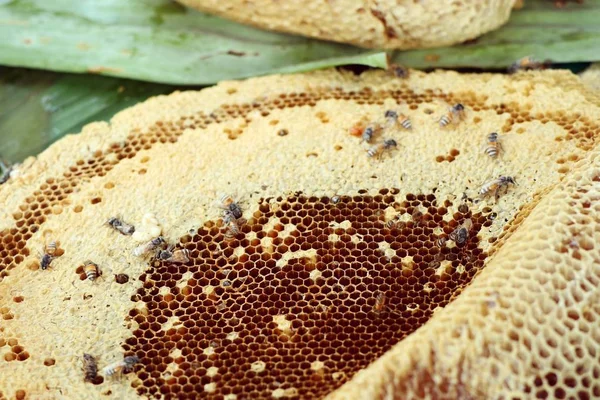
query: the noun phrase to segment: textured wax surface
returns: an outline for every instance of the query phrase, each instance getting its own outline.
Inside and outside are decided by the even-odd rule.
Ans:
[[[177,0],[184,5],[240,22],[271,30],[286,32],[370,48],[409,49],[438,47],[450,45],[473,39],[504,24],[508,19],[515,0],[458,1],[454,0],[419,1],[377,0],[280,1],[275,0]]]
[[[592,323],[598,314],[593,301],[598,278],[595,252],[596,149],[600,109],[576,76],[564,71],[502,75],[415,72],[405,81],[374,71],[357,76],[331,70],[310,74],[261,78],[240,82],[224,82],[213,88],[153,98],[119,114],[109,123],[89,124],[80,135],[65,137],[35,159],[28,159],[0,189],[0,257],[0,392],[8,398],[249,398],[382,397],[390,393],[405,397],[488,397],[499,393],[519,397],[596,396],[598,333]],[[188,249],[190,261],[180,264],[133,256],[133,250],[158,231],[178,249]],[[96,356],[100,368],[134,354],[141,360],[132,373],[84,382],[82,353]],[[368,144],[348,132],[360,121],[381,120],[389,108],[409,117],[414,128],[388,127]],[[235,237],[227,238],[218,199],[228,193],[238,200],[246,220]],[[519,184],[479,202],[478,193],[484,183],[501,175],[513,176]],[[437,120],[457,101],[465,105],[465,120],[441,129]],[[104,224],[116,214],[136,226],[136,234],[126,237]],[[496,160],[484,154],[486,136],[493,131],[499,132],[503,150]],[[58,241],[59,254],[45,271],[39,268],[44,242]],[[366,149],[392,137],[398,145],[378,158],[367,158]],[[465,243],[438,243],[469,220],[472,225]],[[83,265],[86,259],[98,264],[101,274],[95,281],[86,280]]]

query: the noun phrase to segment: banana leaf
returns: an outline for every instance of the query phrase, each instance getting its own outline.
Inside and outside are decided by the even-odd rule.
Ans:
[[[0,0],[0,64],[67,72],[92,73],[163,83],[195,85],[211,84],[223,80],[282,72],[299,72],[347,64],[359,64],[375,67],[385,67],[386,53],[366,50],[350,46],[260,30],[188,9],[169,0]]]
[[[566,63],[600,61],[600,0],[586,0],[582,3],[569,1],[562,7],[557,7],[555,1],[545,0],[526,0],[524,8],[512,12],[509,22],[502,27],[479,38],[457,46],[432,49],[396,52],[392,56],[394,62],[416,68],[472,68],[495,69],[505,68],[516,60],[526,56],[531,56],[540,61],[550,61],[554,63]]]
[[[37,154],[53,142],[66,134],[79,132],[84,125],[93,121],[109,120],[114,114],[121,110],[153,96],[170,92],[177,88],[170,86],[99,76],[68,74],[0,67],[0,157],[10,162],[18,162],[28,156]]]

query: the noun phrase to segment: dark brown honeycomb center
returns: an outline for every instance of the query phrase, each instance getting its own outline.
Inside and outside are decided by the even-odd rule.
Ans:
[[[183,266],[154,261],[147,273],[141,276],[144,285],[132,299],[146,303],[149,312],[130,311],[130,315],[139,325],[124,346],[127,354],[136,354],[142,361],[136,373],[142,382],[137,388],[139,394],[172,398],[195,398],[200,394],[218,398],[237,394],[239,398],[269,398],[280,395],[298,398],[319,398],[332,391],[427,321],[437,307],[443,307],[466,286],[483,266],[486,255],[478,246],[477,234],[482,226],[489,226],[492,220],[481,214],[472,215],[468,208],[449,216],[450,201],[439,207],[434,195],[408,195],[405,201],[396,202],[391,191],[384,189],[377,195],[343,196],[336,200],[299,195],[270,202],[264,200],[236,238],[227,240],[219,223],[207,223],[193,236],[184,236],[179,245],[189,250],[191,261]],[[436,240],[451,233],[468,218],[474,222],[467,241],[459,245],[437,245]],[[385,219],[385,210],[392,206],[401,220],[390,228]],[[385,298],[385,306],[379,306],[378,298]]]

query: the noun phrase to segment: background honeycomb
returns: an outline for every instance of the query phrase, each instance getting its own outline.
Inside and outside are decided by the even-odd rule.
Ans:
[[[398,194],[400,189],[390,187],[341,195],[334,198],[300,193],[261,200],[248,208],[255,210],[235,240],[225,240],[222,220],[209,221],[192,233],[179,238],[178,246],[190,250],[192,261],[182,266],[151,260],[141,276],[110,275],[109,280],[121,284],[134,281],[142,285],[131,298],[132,304],[127,320],[134,322],[131,334],[122,345],[126,355],[138,355],[141,359],[131,383],[140,395],[171,398],[195,398],[200,393],[216,398],[324,397],[423,324],[439,309],[458,296],[485,264],[489,254],[495,253],[528,215],[545,192],[536,194],[513,221],[496,221],[497,212],[492,207],[478,208],[451,198],[437,198],[435,193]],[[96,152],[92,158],[78,160],[60,176],[48,179],[25,197],[25,201],[11,212],[14,224],[0,233],[0,283],[16,267],[38,270],[40,248],[30,239],[42,229],[48,218],[60,218],[62,213],[81,213],[87,207],[103,207],[102,191],[112,190],[116,185],[108,180],[98,187],[98,195],[76,203],[70,198],[84,186],[92,186],[124,160],[139,158],[135,174],[146,175],[150,157],[139,152],[174,144],[186,130],[200,130],[234,121],[221,130],[231,141],[240,138],[255,118],[265,119],[272,128],[272,140],[283,140],[298,133],[277,121],[274,110],[314,107],[321,102],[338,101],[380,106],[390,99],[406,105],[411,112],[432,115],[431,102],[462,103],[470,110],[468,123],[478,127],[483,111],[493,111],[506,119],[499,133],[524,134],[528,123],[555,124],[565,129],[556,141],[574,141],[581,153],[556,156],[557,171],[565,175],[584,153],[597,145],[600,125],[578,112],[531,112],[532,105],[498,101],[470,91],[447,93],[427,89],[418,93],[401,81],[392,89],[380,90],[313,87],[302,92],[283,93],[251,102],[226,103],[209,113],[199,112],[168,120],[159,121],[145,129],[133,128],[126,139]],[[0,332],[0,362],[32,362],[27,350],[9,330]],[[448,235],[469,217],[474,223],[467,242],[457,247],[452,241],[441,247],[435,241]],[[16,316],[10,304],[28,300],[0,290],[0,319],[11,322]],[[463,149],[452,149],[430,162],[458,162],[463,156]],[[505,232],[497,237],[481,238],[481,229],[495,223],[503,224]],[[378,313],[375,309],[378,294],[386,295],[386,307]],[[44,367],[55,366],[54,358],[40,355]],[[316,117],[323,124],[330,123],[327,114],[318,111]],[[524,81],[522,91],[534,90],[533,84]],[[26,398],[26,391],[19,389],[14,395]],[[395,226],[387,227],[391,218],[398,218]],[[147,311],[140,312],[139,302],[144,303]]]

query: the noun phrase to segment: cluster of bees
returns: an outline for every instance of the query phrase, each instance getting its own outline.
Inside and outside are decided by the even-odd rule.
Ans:
[[[175,249],[175,245],[169,245],[163,236],[159,236],[135,248],[132,252],[134,256],[143,257],[153,254],[155,259],[168,263],[180,264],[189,262],[190,258],[189,249]],[[240,231],[240,227],[247,221],[242,218],[242,208],[229,194],[220,199],[219,207],[223,210],[223,220],[225,227],[224,238],[234,238]],[[119,375],[129,373],[140,360],[135,356],[129,356],[121,360],[109,365],[102,369],[102,374],[106,376]],[[44,247],[40,262],[40,266],[42,270],[48,269],[55,258],[59,256],[59,244],[55,241],[49,241]],[[83,358],[85,381],[94,383],[98,381],[98,367],[95,357],[86,353]],[[119,217],[112,217],[105,224],[124,236],[132,236],[136,227],[124,221]],[[83,269],[88,280],[94,281],[102,274],[97,264],[89,260],[84,262]]]
[[[349,133],[353,136],[360,137],[362,142],[371,143],[379,136],[383,136],[387,130],[401,128],[405,130],[412,130],[412,123],[409,117],[399,112],[392,110],[387,110],[384,114],[383,121],[367,122],[363,120],[351,127]],[[502,176],[486,182],[480,188],[478,192],[480,199],[493,196],[497,199],[502,189],[506,192],[511,185],[517,185],[514,176]],[[461,246],[467,242],[473,226],[473,222],[469,217],[459,226],[454,229],[450,234],[439,236],[435,244],[440,247],[445,247],[448,241],[453,241],[456,245]],[[452,125],[457,125],[465,118],[466,110],[463,104],[457,102],[443,115],[439,117],[438,124],[442,128]],[[484,153],[491,159],[496,159],[503,150],[499,134],[495,132],[488,134],[482,148]],[[397,142],[390,138],[384,138],[366,150],[367,156],[380,158],[385,152],[397,147]],[[395,314],[399,314],[386,304],[386,297],[384,293],[378,293],[375,298],[375,302],[372,309],[373,313],[378,316],[385,311]],[[509,71],[540,69],[544,68],[546,64],[538,63],[528,57],[512,65]],[[404,223],[393,218],[386,224],[388,228],[401,228]],[[416,208],[411,218],[418,223],[423,218],[423,214]],[[458,209],[465,214],[468,210],[468,206],[464,204]],[[399,66],[392,71],[395,76],[403,75],[398,73]]]
[[[384,114],[384,122],[370,122],[365,124],[364,120],[360,121],[351,127],[349,131],[350,135],[360,137],[364,143],[372,143],[377,136],[390,129],[394,129],[399,126],[406,130],[412,129],[412,122],[406,115],[392,110],[387,110]],[[497,198],[501,189],[508,190],[509,185],[516,185],[515,179],[511,176],[501,176],[483,184],[479,191],[479,197],[484,198],[492,195]],[[465,106],[459,102],[448,108],[448,112],[441,116],[438,121],[440,127],[444,128],[450,125],[458,125],[465,117]],[[498,132],[493,132],[487,135],[483,151],[486,155],[493,159],[497,158],[502,150],[502,146]],[[397,147],[396,140],[389,138],[385,138],[381,141],[373,145],[366,150],[367,156],[381,158],[383,153]]]

